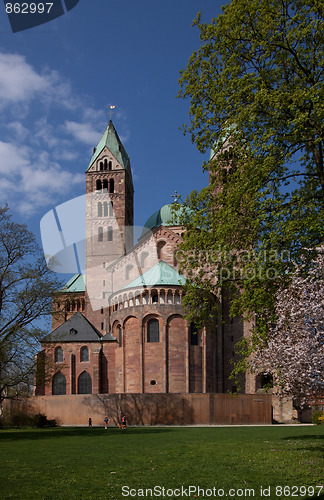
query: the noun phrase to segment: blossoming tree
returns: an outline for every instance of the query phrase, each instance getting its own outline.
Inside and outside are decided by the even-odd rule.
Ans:
[[[269,331],[266,340],[260,340],[251,364],[255,371],[273,374],[274,384],[278,389],[280,394],[292,396],[296,402],[302,405],[306,403],[309,398],[324,393],[324,246],[319,251],[310,268],[306,270],[306,265],[300,266],[293,275],[290,284],[277,292],[275,310],[276,320],[275,324],[269,325]]]

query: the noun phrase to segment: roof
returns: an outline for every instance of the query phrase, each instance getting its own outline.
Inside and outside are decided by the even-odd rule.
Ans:
[[[148,287],[164,285],[175,286],[184,285],[186,281],[185,277],[182,275],[175,269],[165,262],[161,261],[155,265],[144,273],[128,284],[122,289],[150,286]]]
[[[81,274],[76,274],[58,291],[61,292],[67,293],[78,292],[85,292],[85,277]]]
[[[125,169],[129,167],[129,157],[119,137],[111,120],[110,120],[107,127],[96,148],[88,166],[87,171],[103,150],[106,146],[121,165]]]
[[[50,334],[45,337],[41,342],[82,342],[99,341],[102,337],[99,331],[79,312],[76,313],[64,323],[57,328]]]
[[[165,226],[172,226],[183,225],[181,220],[186,213],[188,213],[188,208],[181,206],[176,210],[172,204],[166,204],[149,217],[144,226],[143,235],[145,232],[145,228],[149,229],[153,229],[154,227]]]

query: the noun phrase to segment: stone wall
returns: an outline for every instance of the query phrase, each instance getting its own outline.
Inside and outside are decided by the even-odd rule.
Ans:
[[[128,425],[197,425],[220,424],[271,424],[271,395],[239,395],[235,397],[225,394],[108,394],[102,395],[48,396],[38,396],[28,399],[25,405],[30,413],[45,413],[49,419],[56,419],[60,425],[86,426],[90,417],[94,426],[103,425],[104,418],[108,416],[110,425],[117,425],[121,418],[122,414],[126,414]],[[9,408],[15,408],[22,403],[9,402]]]

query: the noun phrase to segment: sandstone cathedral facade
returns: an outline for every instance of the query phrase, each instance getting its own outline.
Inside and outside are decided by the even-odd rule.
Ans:
[[[181,225],[179,214],[166,205],[149,217],[140,235],[133,242],[133,183],[129,157],[113,125],[111,119],[98,145],[94,150],[86,174],[85,272],[73,276],[53,298],[52,332],[42,341],[42,348],[37,357],[38,372],[35,385],[35,396],[57,396],[121,394],[198,394],[224,393],[235,390],[234,383],[229,378],[235,358],[234,346],[244,335],[248,335],[250,325],[238,318],[230,321],[225,300],[222,306],[223,321],[213,331],[207,328],[197,329],[186,320],[182,304],[185,277],[179,273],[176,251],[185,229]],[[258,379],[248,373],[242,381],[242,392],[254,394],[258,388]],[[50,376],[45,375],[45,366],[50,366]]]

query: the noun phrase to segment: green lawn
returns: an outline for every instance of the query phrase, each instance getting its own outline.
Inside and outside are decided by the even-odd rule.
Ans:
[[[232,498],[251,498],[254,489],[254,498],[312,498],[312,489],[298,489],[303,486],[309,487],[324,484],[324,426],[295,427],[274,426],[270,427],[193,428],[128,428],[125,432],[115,428],[106,431],[102,428],[61,428],[33,430],[0,430],[0,500],[12,498],[25,500],[32,499],[81,499],[166,498],[218,498],[233,495]],[[206,489],[205,496],[193,492],[189,495],[188,486],[199,486]],[[159,485],[155,496],[146,495],[141,490]],[[260,490],[270,486],[270,496],[261,495]],[[275,487],[289,486],[285,491]],[[317,498],[324,498],[324,489]],[[179,490],[183,485],[184,493]]]

